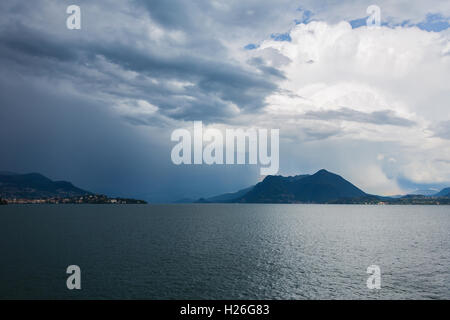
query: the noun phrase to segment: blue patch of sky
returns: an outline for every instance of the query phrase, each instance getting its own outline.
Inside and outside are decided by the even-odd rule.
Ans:
[[[251,43],[247,45],[243,48],[246,50],[253,50],[259,48],[259,45]]]
[[[306,24],[312,21],[312,18],[314,14],[312,11],[305,9],[301,8],[296,9],[301,13],[301,17],[297,19],[294,19],[295,24],[297,25],[302,23]],[[286,41],[290,42],[292,40],[288,31],[285,33],[277,33],[271,34],[271,38],[275,41]],[[259,48],[259,45],[251,43],[246,45],[244,48],[246,50],[253,50]]]
[[[446,29],[450,27],[449,21],[450,19],[447,17],[445,17],[440,14],[435,14],[429,13],[431,14],[427,14],[425,21],[418,23],[417,26],[421,29],[428,31],[433,31],[438,32]]]
[[[364,17],[364,18],[357,19],[349,21],[349,22],[354,30],[355,29],[366,25],[367,23],[366,21],[368,17]]]
[[[449,23],[450,19],[439,14],[427,14],[425,20],[419,23],[415,24],[410,22],[410,20],[406,20],[399,23],[386,22],[382,22],[381,26],[386,26],[392,28],[399,26],[404,27],[411,27],[415,26],[423,30],[428,31],[433,31],[438,32],[449,28],[450,24]],[[353,29],[365,26],[366,25],[366,21],[368,17],[364,17],[362,18],[356,19],[349,21]]]
[[[296,10],[301,13],[301,17],[297,19],[294,19],[295,25],[302,24],[302,23],[306,24],[312,21],[312,18],[315,14],[311,11],[300,7]],[[292,40],[288,31],[287,33],[276,33],[271,35],[271,38],[275,41],[286,41],[291,42]]]
[[[389,21],[385,21],[381,23],[382,26],[386,26],[392,28],[399,26],[402,27],[411,27],[415,26],[423,30],[428,31],[432,31],[437,32],[448,29],[450,26],[450,18],[449,18],[437,13],[428,13],[424,21],[416,24],[411,23],[410,20],[406,20],[399,23],[393,23]],[[302,13],[301,18],[294,20],[295,24],[307,23],[311,22],[314,15],[313,11],[302,9],[304,8],[299,8],[296,10]],[[276,33],[271,35],[271,38],[275,41],[286,41],[290,42],[292,40],[288,32],[284,33]],[[368,18],[368,16],[360,18],[349,21],[353,29],[366,26],[366,22]],[[251,43],[244,47],[245,50],[253,50],[259,48],[259,45]]]
[[[312,11],[308,10],[306,10],[300,7],[296,10],[302,13],[302,15],[299,19],[295,19],[294,21],[297,25],[302,23],[306,24],[312,21],[312,18],[314,14]]]
[[[275,41],[286,41],[290,42],[292,40],[289,33],[284,33],[280,34],[271,34],[271,38]]]
[[[367,19],[370,17],[368,16],[361,18],[352,20],[348,22],[351,24],[352,28],[353,29],[360,28],[358,27],[363,27],[367,25]],[[381,26],[384,26],[391,27],[391,24],[388,22],[381,22]]]

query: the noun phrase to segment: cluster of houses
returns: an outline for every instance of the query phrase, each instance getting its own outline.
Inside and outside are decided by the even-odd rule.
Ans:
[[[33,199],[16,199],[18,198],[10,199],[6,199],[2,200],[0,197],[0,204],[144,204],[147,202],[140,200],[130,199],[114,198],[110,198],[104,195],[99,195],[92,194],[88,195],[73,197],[59,198]]]

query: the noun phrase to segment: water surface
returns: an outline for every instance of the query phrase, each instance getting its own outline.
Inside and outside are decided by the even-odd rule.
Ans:
[[[195,205],[71,205],[5,206],[0,208],[0,299],[43,299],[131,299],[135,298],[150,299],[450,299],[450,206],[379,206],[339,205],[266,205],[238,204],[216,205],[201,204]],[[69,291],[66,287],[66,268],[70,265],[80,265],[82,272],[82,291]],[[369,290],[366,285],[368,265],[379,265],[382,273],[382,290]]]

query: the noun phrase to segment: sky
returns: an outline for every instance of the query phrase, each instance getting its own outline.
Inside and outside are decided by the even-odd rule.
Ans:
[[[450,1],[295,1],[241,0],[237,1],[129,0],[120,1],[92,0],[0,1],[0,171],[38,172],[56,180],[67,180],[84,189],[114,196],[136,197],[155,202],[167,202],[179,199],[205,197],[238,190],[254,184],[262,179],[258,165],[174,165],[171,160],[171,132],[180,128],[193,128],[193,121],[201,121],[208,128],[263,128],[280,130],[280,175],[311,174],[323,168],[341,175],[368,193],[384,195],[402,194],[419,189],[439,189],[450,186]],[[66,28],[67,7],[74,4],[81,8],[81,30],[70,30]],[[367,7],[374,4],[380,7],[381,28],[366,27]]]

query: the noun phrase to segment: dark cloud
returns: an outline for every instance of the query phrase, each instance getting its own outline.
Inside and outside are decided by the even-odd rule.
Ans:
[[[308,119],[321,120],[341,120],[357,122],[377,124],[378,125],[388,125],[408,127],[414,126],[416,123],[408,119],[397,116],[394,111],[388,110],[384,110],[367,113],[344,107],[337,110],[331,110],[309,111],[302,116]]]
[[[212,168],[176,167],[170,162],[170,131],[184,121],[197,120],[223,122],[234,119],[237,112],[255,112],[264,106],[264,98],[277,89],[275,82],[283,76],[277,69],[264,65],[257,66],[233,60],[223,39],[231,40],[244,29],[251,30],[251,25],[260,24],[258,34],[285,31],[269,25],[264,26],[268,32],[259,33],[265,22],[255,16],[247,21],[240,19],[249,15],[246,6],[254,7],[256,15],[262,9],[268,17],[280,14],[285,10],[269,11],[274,5],[254,3],[245,5],[234,3],[230,15],[222,13],[206,1],[197,3],[158,1],[77,1],[82,10],[82,30],[66,30],[66,8],[73,1],[35,1],[0,2],[0,143],[3,151],[0,160],[0,170],[24,172],[40,172],[54,179],[67,179],[88,190],[116,195],[141,197],[151,201],[167,201],[179,198],[212,195],[249,186],[256,178],[258,169],[216,167]],[[145,101],[156,107],[154,114],[141,109],[135,101]],[[253,38],[248,34],[248,41],[258,41],[263,38]],[[194,185],[191,181],[205,181]]]
[[[77,59],[77,53],[74,49],[73,46],[66,42],[56,41],[48,35],[43,34],[27,27],[21,23],[18,22],[9,26],[9,28],[1,31],[1,45],[3,49],[9,49],[9,58],[18,58],[16,54],[27,55],[30,57],[54,59],[65,62],[72,62]],[[4,50],[2,53],[6,53]]]
[[[236,0],[222,1],[200,0],[187,2],[183,0],[134,0],[134,3],[146,9],[149,15],[160,24],[165,27],[176,29],[195,30],[200,30],[204,33],[208,33],[222,27],[232,30],[248,30],[251,32],[266,30],[266,37],[273,33],[286,32],[278,27],[294,22],[294,17],[302,16],[301,12],[296,11],[299,5],[297,1],[287,0],[272,1],[268,0],[252,0],[244,1]],[[211,27],[211,29],[205,28],[205,22]]]
[[[164,202],[189,197],[199,198],[206,195],[212,195],[245,187],[255,180],[258,172],[257,168],[237,167],[232,168],[221,166],[210,168],[204,165],[200,168],[192,166],[178,167],[172,164],[170,160],[171,145],[170,140],[171,127],[153,129],[147,126],[144,132],[137,127],[128,125],[119,117],[113,114],[101,103],[90,100],[88,96],[81,96],[75,92],[58,90],[50,84],[34,79],[21,80],[19,75],[7,74],[8,78],[0,77],[0,143],[2,150],[0,161],[1,170],[24,173],[31,172],[39,172],[56,180],[69,180],[78,186],[91,191],[113,195],[143,198],[152,202]],[[206,183],[194,183],[201,180]]]
[[[263,107],[265,97],[276,89],[275,80],[284,76],[276,69],[262,64],[255,68],[249,65],[243,65],[227,58],[226,48],[218,44],[215,38],[209,41],[200,36],[201,41],[207,43],[208,51],[214,43],[218,53],[212,56],[209,51],[202,52],[202,46],[192,50],[187,46],[183,48],[176,47],[170,52],[170,44],[139,46],[139,36],[131,30],[124,36],[102,38],[102,34],[93,34],[83,35],[83,30],[75,37],[65,31],[55,34],[45,28],[37,30],[25,24],[27,18],[22,21],[15,21],[0,31],[0,61],[9,68],[15,68],[21,73],[31,73],[65,79],[70,78],[72,83],[79,86],[80,91],[94,95],[107,94],[113,97],[143,99],[159,107],[160,114],[174,119],[216,121],[227,121],[231,104],[236,105],[242,112],[253,111]],[[161,23],[169,24],[174,21],[163,13],[159,19]],[[183,87],[175,88],[170,84],[174,81],[188,84]],[[135,72],[135,77],[122,77],[124,72]],[[189,35],[189,40],[196,39],[197,35]],[[111,68],[117,68],[118,72],[113,73]],[[11,65],[8,61],[12,61],[16,65]]]

